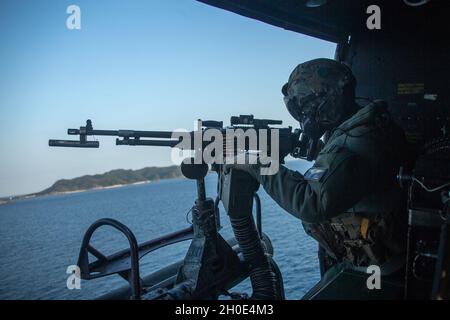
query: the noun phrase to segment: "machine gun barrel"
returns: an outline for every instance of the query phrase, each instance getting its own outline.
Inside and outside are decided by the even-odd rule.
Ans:
[[[64,140],[50,139],[49,142],[49,146],[52,147],[68,147],[89,148],[99,148],[99,142],[97,141],[90,141],[82,142],[74,140]]]
[[[79,136],[79,140],[71,140],[49,139],[49,146],[54,147],[66,147],[89,148],[99,148],[99,141],[88,141],[87,136],[110,136],[119,137],[123,139],[116,139],[116,145],[128,145],[135,146],[139,145],[146,146],[158,146],[175,147],[181,140],[171,138],[175,132],[167,131],[148,131],[126,130],[95,130],[93,129],[91,120],[87,120],[86,125],[81,127],[78,129],[68,129],[66,134]],[[141,138],[154,138],[152,139],[141,140]]]

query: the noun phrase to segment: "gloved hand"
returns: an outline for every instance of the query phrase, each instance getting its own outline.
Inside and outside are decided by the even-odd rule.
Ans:
[[[228,161],[225,163],[224,170],[226,174],[232,169],[238,170],[246,172],[252,176],[256,180],[261,183],[261,170],[267,163],[271,163],[265,158],[263,159],[254,154],[244,153],[234,156],[233,161]]]

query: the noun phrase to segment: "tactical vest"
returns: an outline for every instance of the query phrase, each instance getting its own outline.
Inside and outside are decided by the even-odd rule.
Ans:
[[[356,266],[381,265],[395,256],[401,255],[405,248],[405,237],[406,220],[403,208],[406,201],[400,189],[394,186],[381,182],[380,187],[376,192],[367,195],[356,204],[338,216],[321,223],[303,223],[304,228],[307,233],[319,242],[329,256],[336,262],[347,261]],[[369,159],[374,158],[371,154],[378,154],[380,163],[379,168],[380,172],[397,170],[400,165],[394,154],[401,152],[398,142],[402,140],[392,135],[398,135],[400,131],[392,130],[392,124],[386,116],[386,110],[384,106],[379,104],[372,104],[365,107],[338,127],[331,136],[317,157],[316,164],[331,167],[344,160],[348,153],[358,153]],[[375,158],[373,168],[378,168]],[[304,177],[307,181],[309,176],[307,171]]]

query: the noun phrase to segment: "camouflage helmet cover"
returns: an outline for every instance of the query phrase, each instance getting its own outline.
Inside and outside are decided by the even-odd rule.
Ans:
[[[349,92],[353,96],[356,82],[351,70],[344,64],[335,60],[322,58],[308,61],[298,65],[291,74],[288,81],[282,89],[287,107],[292,116],[299,121],[306,115],[315,117],[315,121],[324,125],[331,125],[337,123],[346,112],[345,107]]]

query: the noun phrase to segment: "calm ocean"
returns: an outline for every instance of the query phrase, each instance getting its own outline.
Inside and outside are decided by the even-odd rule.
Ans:
[[[84,233],[91,223],[101,218],[110,217],[118,220],[130,227],[140,242],[189,226],[185,214],[192,206],[195,196],[195,182],[187,179],[174,179],[139,185],[133,185],[112,189],[96,190],[64,195],[48,196],[24,200],[0,206],[0,299],[92,299],[124,284],[124,280],[115,275],[91,281],[82,281],[81,290],[70,290],[66,288],[67,266],[76,264],[81,241]],[[263,230],[271,239],[274,247],[275,259],[283,274],[287,299],[298,299],[319,280],[319,272],[316,252],[317,244],[305,234],[299,220],[284,212],[261,188],[259,192],[262,202]],[[145,275],[175,261],[182,259],[190,242],[184,242],[149,254],[141,260],[141,273]],[[108,227],[104,227],[94,234],[93,242],[96,247],[107,254],[128,247],[125,238]],[[206,179],[208,197],[215,197],[216,174],[209,174]],[[221,220],[224,227],[221,231],[225,239],[231,237],[232,233],[227,217],[222,207]],[[309,166],[299,161],[293,161],[288,165],[302,172]],[[246,281],[233,290],[251,292],[249,282]]]

